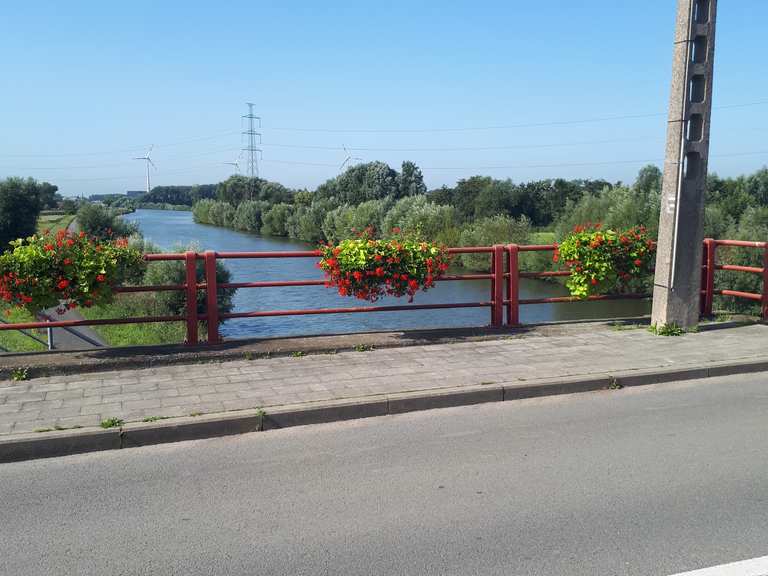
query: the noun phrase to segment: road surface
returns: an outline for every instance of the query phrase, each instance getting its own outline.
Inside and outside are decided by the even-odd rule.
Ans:
[[[768,377],[762,374],[443,410],[144,448],[1,465],[0,575],[364,575],[671,575],[768,555]],[[737,573],[718,568],[699,574],[766,574],[765,558],[736,567]]]

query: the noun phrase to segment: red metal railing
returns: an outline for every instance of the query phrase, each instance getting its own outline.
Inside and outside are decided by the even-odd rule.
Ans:
[[[768,242],[759,242],[728,240],[718,240],[707,238],[704,242],[704,254],[702,270],[702,288],[701,311],[704,316],[710,316],[713,311],[714,296],[719,295],[751,300],[760,303],[762,318],[768,321]],[[725,289],[715,290],[715,274],[718,270],[757,274],[761,275],[763,284],[762,293],[754,293]],[[716,253],[719,246],[726,247],[751,248],[762,250],[762,267],[756,267],[726,264],[717,264]]]
[[[31,322],[0,325],[0,330],[8,330],[163,322],[184,322],[186,326],[186,344],[199,344],[198,322],[206,322],[208,343],[220,343],[219,326],[223,319],[384,312],[399,311],[471,308],[490,308],[490,326],[496,327],[520,325],[520,306],[551,303],[648,298],[647,294],[596,295],[587,298],[559,297],[521,299],[519,294],[520,278],[544,278],[569,276],[567,271],[521,272],[519,265],[520,252],[554,252],[556,245],[521,245],[511,244],[485,247],[465,247],[448,249],[451,254],[489,254],[491,272],[443,276],[439,281],[490,280],[489,299],[484,301],[447,303],[303,309],[263,310],[223,313],[218,309],[217,296],[219,290],[228,288],[247,289],[312,286],[323,286],[324,280],[292,280],[216,283],[216,260],[236,259],[319,258],[321,251],[220,252],[149,254],[144,257],[148,262],[163,261],[184,261],[186,274],[184,285],[131,286],[120,287],[115,290],[120,293],[183,291],[186,297],[186,307],[183,315],[154,316],[87,320],[62,320],[47,322]],[[711,315],[714,294],[761,301],[763,318],[768,319],[768,243],[706,239],[704,243],[704,259],[702,267],[701,311],[705,315]],[[714,274],[716,269],[759,274],[763,276],[763,293],[758,294],[714,288]],[[762,248],[764,264],[762,268],[722,264],[716,265],[715,254],[718,246]],[[197,295],[202,290],[206,292],[204,314],[198,314]],[[197,282],[197,261],[203,262],[204,282]]]

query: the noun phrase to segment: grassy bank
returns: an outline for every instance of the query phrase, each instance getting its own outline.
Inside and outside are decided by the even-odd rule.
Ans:
[[[66,215],[48,214],[43,214],[38,218],[37,225],[37,232],[42,233],[47,229],[56,232],[62,229],[66,229],[74,219],[76,215],[64,214]]]
[[[185,324],[181,322],[159,322],[155,323],[109,325],[93,326],[94,330],[111,346],[147,345],[184,342],[186,332]],[[136,317],[141,317],[151,315],[164,315],[168,313],[158,309],[152,294],[124,294],[117,297],[111,305],[80,309],[81,314],[88,319],[106,319]]]
[[[19,331],[15,330],[9,331],[4,330],[0,332],[0,351],[15,352],[29,352],[47,350],[46,345],[39,342]],[[23,310],[12,309],[9,315],[2,314],[1,320],[5,323],[11,323],[30,322],[35,320],[30,314]],[[45,332],[31,331],[26,331],[45,341]]]

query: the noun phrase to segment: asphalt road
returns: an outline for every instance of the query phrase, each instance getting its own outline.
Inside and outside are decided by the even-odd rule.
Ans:
[[[178,444],[0,465],[0,575],[313,575],[317,574],[584,575],[667,575],[768,555],[768,374],[444,410]]]

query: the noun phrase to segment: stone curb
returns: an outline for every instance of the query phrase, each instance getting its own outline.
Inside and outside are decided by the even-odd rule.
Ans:
[[[768,371],[768,359],[732,363],[716,363],[704,368],[678,368],[619,372],[537,380],[508,382],[442,389],[425,390],[342,400],[280,406],[266,412],[254,409],[192,417],[181,417],[151,422],[130,423],[115,429],[84,429],[20,435],[0,439],[0,463],[151,445],[232,435],[245,433],[443,408],[601,390]]]

